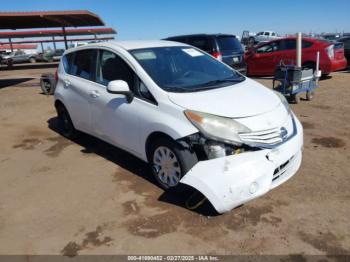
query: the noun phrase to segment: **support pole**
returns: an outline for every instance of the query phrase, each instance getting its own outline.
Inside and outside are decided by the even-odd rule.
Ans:
[[[55,38],[56,37],[52,36],[53,46],[54,46],[54,50],[56,50],[56,45]]]
[[[296,45],[296,58],[297,58],[296,60],[297,64],[296,62],[297,67],[301,67],[302,63],[302,35],[300,31],[298,34],[297,32]]]
[[[320,52],[318,51],[316,55],[316,70],[317,74],[319,70],[319,62],[320,56]]]
[[[9,38],[9,40],[11,52],[13,52],[13,47],[11,38]]]
[[[321,76],[322,72],[319,69],[320,54],[319,50],[316,55],[316,72],[315,70],[314,75],[316,78],[316,84],[318,84],[318,81]]]
[[[66,34],[65,27],[62,27],[64,40],[65,46],[66,51],[68,48],[67,38]]]
[[[43,42],[40,42],[41,46],[42,53],[44,53],[44,51]]]

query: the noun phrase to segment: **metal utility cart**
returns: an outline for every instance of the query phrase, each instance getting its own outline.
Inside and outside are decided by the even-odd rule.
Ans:
[[[289,102],[300,103],[300,93],[306,93],[306,100],[312,100],[314,96],[314,89],[318,87],[318,81],[319,77],[316,75],[314,75],[314,70],[295,66],[296,65],[285,65],[282,61],[276,68],[276,69],[273,81],[273,89],[283,94],[287,98]]]

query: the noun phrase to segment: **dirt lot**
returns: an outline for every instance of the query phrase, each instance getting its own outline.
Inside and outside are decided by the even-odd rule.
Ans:
[[[53,98],[41,94],[38,77],[44,72],[54,71],[54,68],[42,68],[38,65],[28,69],[24,65],[13,71],[0,71],[0,202],[0,254],[210,254],[350,254],[350,72],[334,73],[331,78],[321,81],[321,86],[312,102],[303,101],[298,105],[291,106],[304,125],[305,147],[302,168],[291,180],[262,197],[226,214],[218,216],[207,216],[205,211],[193,212],[184,208],[183,199],[178,193],[166,194],[153,183],[146,165],[129,154],[86,135],[72,142],[64,138],[57,132]],[[264,85],[271,85],[271,79],[259,79]]]

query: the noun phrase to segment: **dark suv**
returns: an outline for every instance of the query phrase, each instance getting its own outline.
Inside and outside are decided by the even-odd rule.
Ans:
[[[227,64],[236,70],[245,75],[246,73],[246,64],[244,60],[244,52],[242,47],[238,39],[234,35],[226,34],[197,34],[193,35],[186,35],[169,37],[163,40],[175,41],[185,43],[196,47],[212,55],[221,61]]]

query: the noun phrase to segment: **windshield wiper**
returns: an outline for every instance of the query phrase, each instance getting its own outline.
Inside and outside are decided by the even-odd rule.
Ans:
[[[194,92],[204,90],[212,89],[217,87],[217,85],[224,83],[239,83],[245,80],[245,77],[241,76],[240,76],[236,78],[231,77],[227,78],[209,81],[203,84],[190,86],[182,87],[178,85],[168,85],[162,87],[167,91],[172,92]]]
[[[239,83],[245,80],[246,79],[243,76],[238,78],[229,78],[214,80],[207,82],[203,84],[201,84],[199,88],[196,88],[196,92],[198,90],[204,90],[214,88],[218,85],[224,83]]]
[[[182,87],[177,85],[172,86],[166,85],[168,86],[163,86],[163,87],[166,91],[173,92],[189,92],[194,91],[189,89],[189,88]]]

